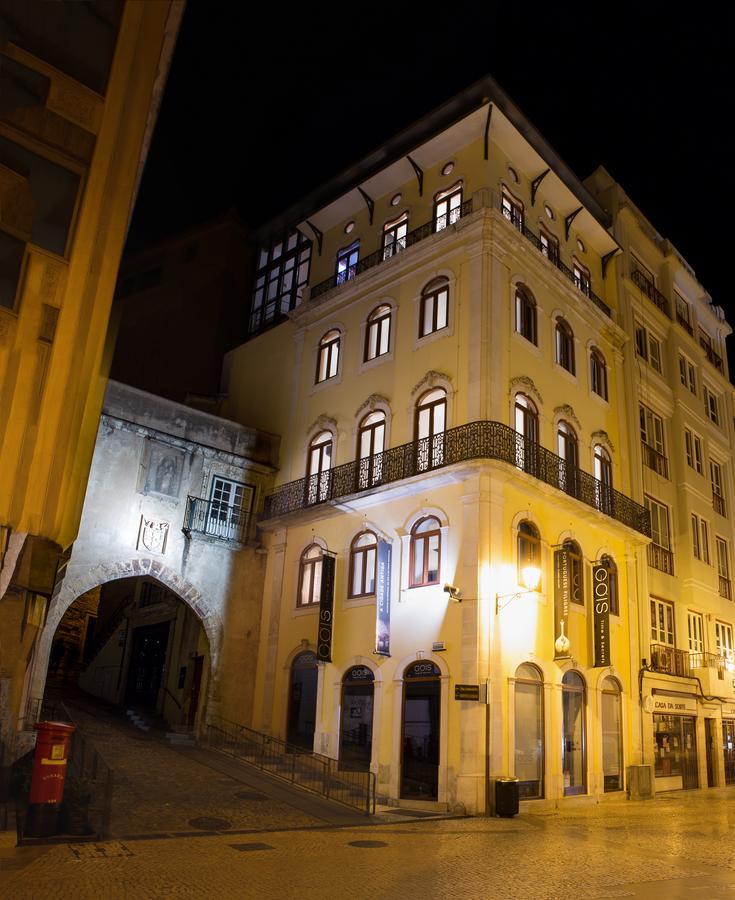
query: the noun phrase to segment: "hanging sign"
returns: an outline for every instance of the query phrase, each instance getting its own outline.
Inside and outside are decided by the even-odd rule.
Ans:
[[[563,549],[554,552],[554,578],[555,590],[554,594],[555,630],[554,659],[570,658],[570,642],[567,635],[569,618],[570,588],[570,565],[569,552]]]
[[[375,653],[384,656],[390,656],[390,600],[391,578],[391,559],[392,549],[390,541],[378,540],[377,555],[376,590],[376,630]]]
[[[592,570],[593,582],[593,616],[594,638],[594,658],[593,667],[605,667],[610,665],[609,606],[609,568],[602,564],[594,565]]]
[[[319,612],[319,620],[317,642],[317,660],[325,662],[332,662],[332,654],[333,613],[334,601],[335,563],[335,556],[325,553],[322,558],[322,567]]]

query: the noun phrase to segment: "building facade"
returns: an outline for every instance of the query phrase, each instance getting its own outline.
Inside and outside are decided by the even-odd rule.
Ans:
[[[76,536],[105,385],[107,326],[119,262],[184,3],[42,3],[9,0],[3,4],[0,31],[0,770],[5,770],[21,708],[28,663],[46,611],[60,557]]]
[[[642,480],[631,307],[637,301],[627,278],[623,215],[597,183],[582,184],[491,79],[485,79],[340,176],[263,231],[250,318],[252,339],[225,358],[226,416],[282,435],[279,475],[259,526],[268,551],[253,726],[376,774],[378,795],[391,802],[485,811],[493,808],[492,778],[514,774],[525,802],[551,804],[600,799],[624,790],[626,767],[653,763],[650,702],[640,692],[643,660],[651,660],[649,561],[658,559],[650,503]]]

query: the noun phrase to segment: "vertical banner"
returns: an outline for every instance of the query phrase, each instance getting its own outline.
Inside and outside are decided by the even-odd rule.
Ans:
[[[390,542],[378,539],[377,558],[376,587],[376,632],[375,653],[379,655],[390,656],[390,601],[391,579],[391,560],[392,548]]]
[[[594,609],[593,613],[594,635],[594,658],[593,667],[605,667],[610,665],[609,626],[609,568],[602,564],[598,564],[593,567],[593,597]]]
[[[554,648],[554,659],[569,658],[571,645],[567,634],[568,630],[570,594],[570,560],[568,551],[561,549],[554,552],[554,577],[555,581],[554,606],[555,619],[554,624],[555,639]]]
[[[333,622],[335,569],[336,556],[325,552],[322,558],[322,564],[319,610],[319,620],[317,642],[317,660],[325,662],[332,662],[332,644]]]

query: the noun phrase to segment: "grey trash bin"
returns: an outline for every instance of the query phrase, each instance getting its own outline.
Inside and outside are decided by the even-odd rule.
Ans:
[[[519,779],[516,777],[504,776],[495,779],[495,815],[502,817],[511,817],[519,814]]]

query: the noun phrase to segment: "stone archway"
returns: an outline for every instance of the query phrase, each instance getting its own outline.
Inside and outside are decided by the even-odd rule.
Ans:
[[[92,567],[80,565],[75,566],[72,557],[64,577],[57,585],[51,600],[46,621],[37,642],[31,674],[26,687],[25,709],[29,707],[29,698],[33,701],[42,699],[44,692],[52,643],[59,624],[66,611],[78,597],[95,588],[114,580],[146,576],[154,578],[178,596],[198,617],[206,634],[209,645],[211,675],[208,692],[208,709],[216,698],[217,665],[222,639],[222,623],[220,615],[212,609],[200,592],[192,583],[157,559],[139,557],[130,560],[100,563]]]

